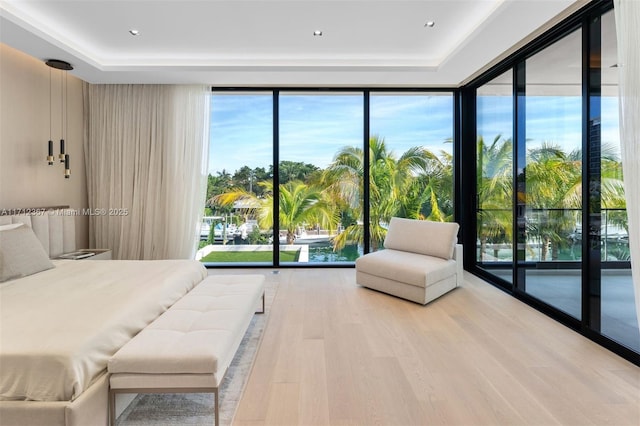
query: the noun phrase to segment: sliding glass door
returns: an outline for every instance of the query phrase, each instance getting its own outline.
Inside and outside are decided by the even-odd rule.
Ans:
[[[615,19],[611,6],[602,3],[559,27],[553,36],[547,35],[527,51],[523,51],[499,66],[503,73],[486,80],[480,78],[468,95],[475,98],[475,111],[466,115],[476,120],[475,173],[466,175],[474,179],[476,193],[462,196],[475,207],[474,233],[476,250],[474,271],[577,330],[630,359],[636,359],[640,351],[640,336],[630,263],[629,241],[636,236],[629,234],[621,157],[619,126],[618,72]]]
[[[525,292],[576,318],[581,318],[582,268],[582,176],[582,74],[580,65],[582,57],[582,31],[578,29],[525,61],[526,77],[524,111],[525,140],[519,142],[525,144],[525,158],[519,158],[519,164],[525,163],[518,179],[524,182],[519,198],[519,212],[524,213],[521,223],[526,236],[519,261],[525,272]]]

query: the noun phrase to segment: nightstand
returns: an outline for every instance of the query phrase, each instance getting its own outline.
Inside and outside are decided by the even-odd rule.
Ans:
[[[112,253],[110,249],[81,249],[75,251],[71,253],[67,253],[60,256],[59,259],[78,260],[88,259],[93,260],[112,260]]]
[[[82,252],[94,253],[96,254],[92,256],[84,259],[97,260],[111,260],[112,258],[112,251],[109,249],[82,249],[77,251]]]

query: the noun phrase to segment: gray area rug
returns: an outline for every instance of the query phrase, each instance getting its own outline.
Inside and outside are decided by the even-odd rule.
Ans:
[[[210,426],[214,424],[214,399],[213,394],[139,394],[117,419],[116,426],[146,426],[157,425],[167,426],[198,425],[206,425]],[[231,425],[255,358],[266,325],[269,310],[277,285],[267,277],[265,284],[265,290],[266,314],[254,316],[234,358],[227,371],[219,392],[220,420],[220,425]]]

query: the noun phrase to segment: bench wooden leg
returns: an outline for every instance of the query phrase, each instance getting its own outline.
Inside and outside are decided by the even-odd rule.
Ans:
[[[217,388],[214,392],[214,424],[215,426],[219,426],[219,406],[218,391]]]

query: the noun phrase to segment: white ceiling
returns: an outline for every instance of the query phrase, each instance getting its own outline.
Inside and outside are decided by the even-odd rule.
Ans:
[[[68,61],[75,67],[71,74],[93,83],[201,83],[222,86],[430,86],[458,86],[475,73],[537,32],[586,4],[589,0],[394,0],[375,1],[355,0],[201,0],[197,1],[107,0],[0,0],[0,41],[42,60],[53,58]],[[127,31],[136,28],[141,34],[135,37]],[[426,21],[435,21],[434,28],[425,27]],[[323,36],[313,35],[314,30],[322,30]]]

